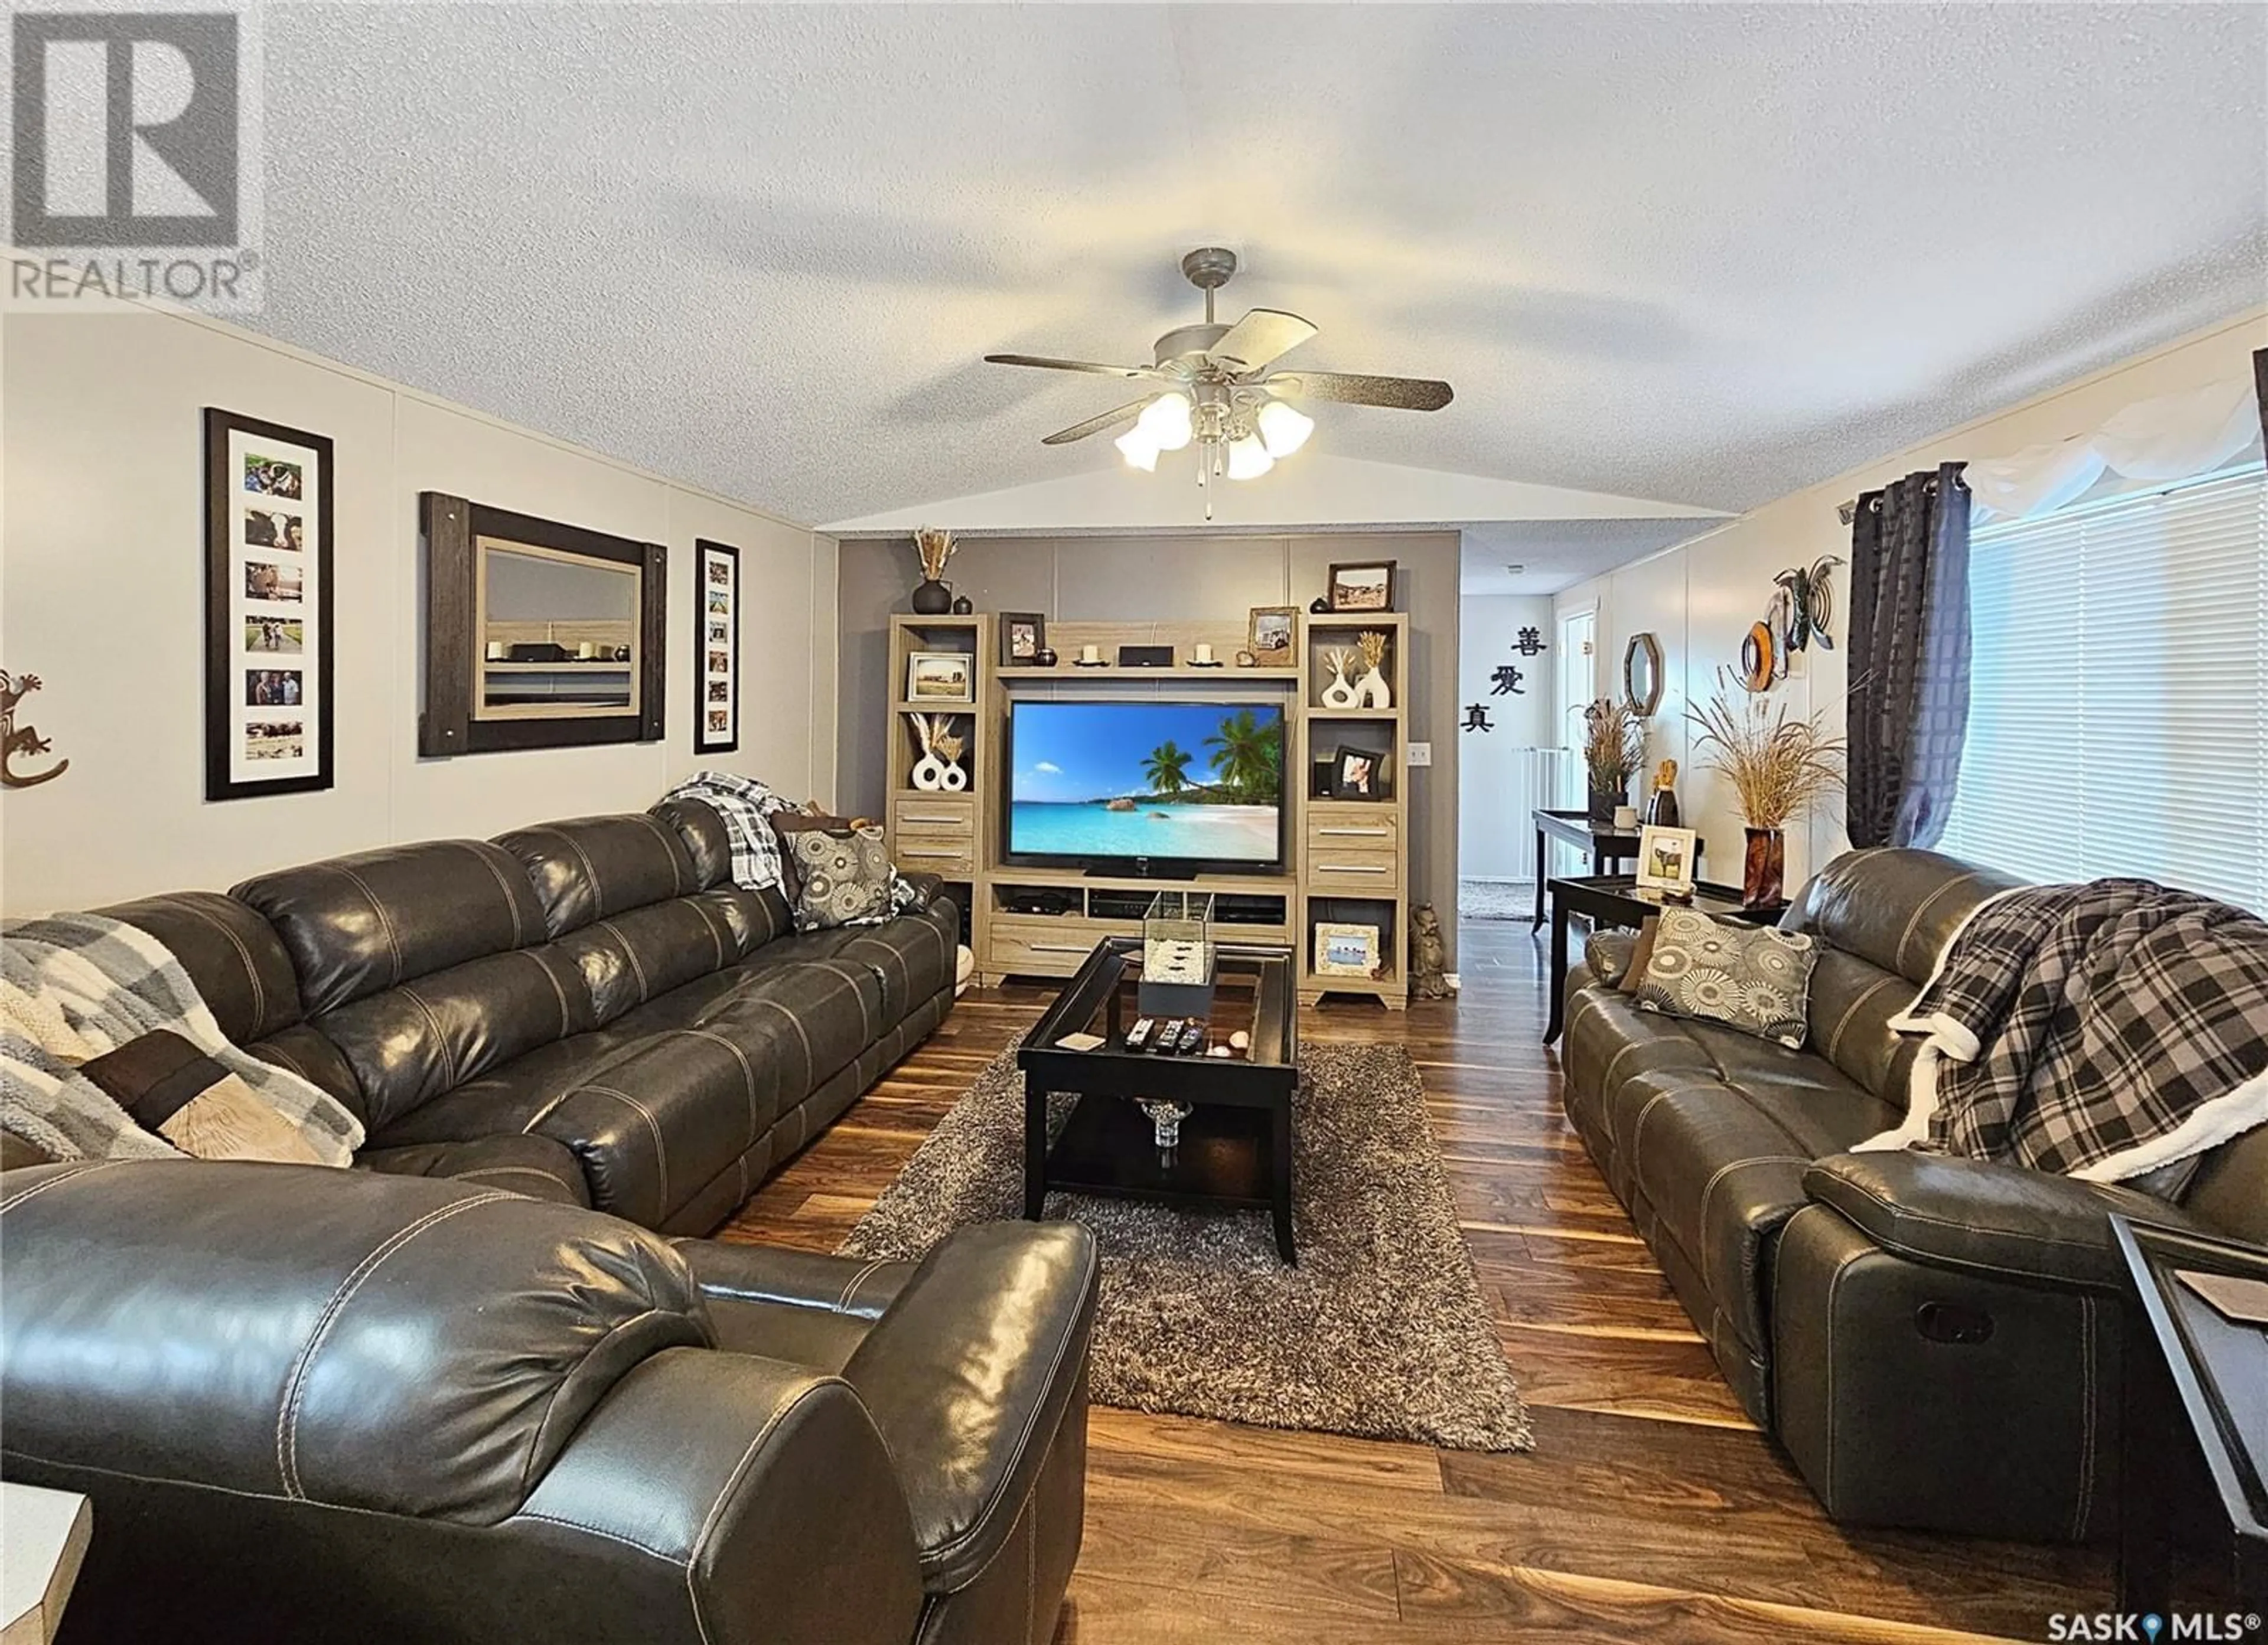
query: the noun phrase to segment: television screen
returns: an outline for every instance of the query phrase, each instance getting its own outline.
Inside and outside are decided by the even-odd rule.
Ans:
[[[1284,709],[1278,703],[1019,701],[1012,704],[1009,738],[1010,784],[1006,846],[1011,861],[1085,864],[1135,859],[1227,867],[1274,867],[1282,862],[1285,738]]]

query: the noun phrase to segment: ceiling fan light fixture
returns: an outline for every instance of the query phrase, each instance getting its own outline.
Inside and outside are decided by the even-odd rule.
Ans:
[[[1154,472],[1160,449],[1138,421],[1137,427],[1119,437],[1114,443],[1129,466],[1145,472]]]
[[[1137,427],[1160,452],[1180,451],[1189,444],[1194,433],[1189,398],[1177,392],[1168,392],[1152,400],[1138,418]]]
[[[1258,435],[1248,434],[1230,443],[1227,452],[1226,474],[1229,479],[1236,481],[1256,479],[1267,474],[1274,466],[1274,459]]]
[[[1256,418],[1257,433],[1270,459],[1280,459],[1293,454],[1306,444],[1314,427],[1314,421],[1285,400],[1270,399],[1261,407]]]

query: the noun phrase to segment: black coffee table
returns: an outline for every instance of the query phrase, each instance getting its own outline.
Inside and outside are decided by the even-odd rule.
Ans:
[[[1296,966],[1288,949],[1223,944],[1217,948],[1217,981],[1208,1046],[1223,1045],[1240,1029],[1251,1036],[1248,1049],[1226,1058],[1129,1052],[1123,1037],[1139,1017],[1135,997],[1143,956],[1142,938],[1126,936],[1103,940],[1064,987],[1017,1052],[1026,1079],[1025,1217],[1038,1221],[1049,1188],[1220,1208],[1270,1209],[1279,1254],[1286,1264],[1297,1263],[1292,1220],[1293,1096],[1297,1087]],[[1171,1151],[1158,1148],[1152,1122],[1135,1098],[1166,1098],[1193,1105]],[[1048,1137],[1048,1095],[1076,1092],[1079,1101],[1051,1146]],[[1084,1052],[1060,1046],[1063,1037],[1081,1032],[1103,1036],[1103,1045]]]

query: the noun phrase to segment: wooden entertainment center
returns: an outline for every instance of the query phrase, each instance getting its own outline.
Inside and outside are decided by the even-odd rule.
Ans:
[[[976,973],[987,984],[1008,976],[1070,977],[1103,936],[1140,935],[1142,914],[1154,891],[1185,887],[1215,893],[1215,940],[1284,945],[1295,951],[1302,1002],[1335,992],[1374,996],[1394,1010],[1407,1004],[1409,878],[1407,762],[1409,618],[1397,613],[1300,613],[1286,663],[1241,668],[1233,659],[1248,645],[1247,624],[1049,622],[1045,638],[1062,660],[1053,667],[1003,665],[992,615],[892,617],[887,826],[892,856],[907,870],[938,873],[967,899]],[[1285,859],[1282,870],[1137,878],[1004,863],[1009,775],[1000,766],[1010,702],[1024,697],[1073,701],[1145,699],[1281,704],[1285,720]],[[1330,652],[1356,653],[1365,632],[1385,636],[1381,672],[1393,702],[1387,708],[1326,706]],[[1367,977],[1318,973],[1314,929],[1324,922],[1377,929],[1381,966]],[[920,719],[951,715],[968,782],[959,793],[916,788],[912,773],[924,754]],[[915,653],[966,655],[973,701],[906,697]],[[1375,760],[1376,797],[1346,799],[1321,791],[1321,761],[1344,749]],[[1114,660],[1123,645],[1171,646],[1174,663],[1160,667],[1079,666],[1072,661],[1088,645]],[[1190,660],[1203,643],[1223,665],[1202,667]]]

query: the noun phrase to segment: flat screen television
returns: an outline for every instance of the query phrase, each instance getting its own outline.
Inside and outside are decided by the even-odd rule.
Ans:
[[[1123,701],[1018,700],[1011,703],[1005,764],[1008,774],[1005,857],[1012,864],[1082,867],[1096,872],[1163,875],[1278,870],[1285,858],[1285,715],[1280,703],[1153,701]]]

